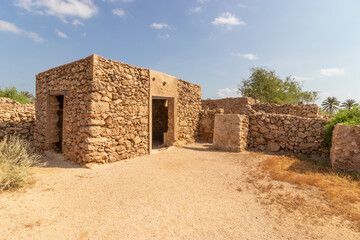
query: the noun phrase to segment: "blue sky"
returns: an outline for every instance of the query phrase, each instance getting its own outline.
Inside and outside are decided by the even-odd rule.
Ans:
[[[329,96],[335,96],[341,101],[352,98],[360,102],[360,14],[360,1],[354,0],[232,0],[0,0],[0,87],[15,86],[20,90],[35,92],[35,75],[40,72],[90,55],[94,53],[104,57],[137,66],[157,70],[202,85],[204,99],[236,96],[235,90],[241,81],[249,77],[251,67],[266,66],[283,78],[290,75],[302,82],[305,89],[319,91],[321,100]]]

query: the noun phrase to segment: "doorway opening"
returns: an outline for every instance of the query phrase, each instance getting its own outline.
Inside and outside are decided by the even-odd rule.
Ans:
[[[64,95],[51,95],[48,97],[47,110],[47,119],[46,134],[48,149],[50,150],[54,150],[61,153],[63,149],[62,150],[63,140],[63,122],[64,100]]]
[[[165,146],[165,133],[167,133],[168,129],[168,119],[169,121],[168,110],[169,105],[167,99],[153,99],[152,102],[152,149],[158,149]]]

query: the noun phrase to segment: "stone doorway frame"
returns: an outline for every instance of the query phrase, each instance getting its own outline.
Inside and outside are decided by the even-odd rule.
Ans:
[[[152,117],[152,110],[153,100],[167,100],[168,102],[168,130],[164,135],[164,139],[163,144],[166,146],[170,146],[174,144],[176,139],[175,135],[176,131],[175,126],[176,116],[175,102],[175,98],[173,97],[164,97],[152,96],[151,99],[149,106],[149,153],[151,153],[152,147],[152,132],[153,134],[152,128],[153,124]]]

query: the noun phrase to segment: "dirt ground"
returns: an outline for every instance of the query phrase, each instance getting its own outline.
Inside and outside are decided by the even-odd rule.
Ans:
[[[261,189],[254,187],[254,172],[260,171],[256,166],[268,156],[264,154],[247,152],[243,153],[232,153],[211,150],[209,144],[197,143],[181,148],[176,148],[147,156],[88,169],[61,160],[49,159],[49,167],[33,169],[37,181],[32,187],[14,192],[5,192],[0,194],[0,239],[252,239],[360,239],[360,233],[350,228],[349,222],[337,217],[306,217],[298,211],[290,211],[279,205],[266,203],[266,193],[262,193]],[[281,184],[282,188],[272,188],[272,191],[286,191],[311,200],[312,191],[299,189],[292,185],[268,179],[275,187]]]

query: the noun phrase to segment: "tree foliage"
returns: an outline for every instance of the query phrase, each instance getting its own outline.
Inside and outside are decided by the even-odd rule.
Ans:
[[[336,124],[340,123],[344,124],[353,125],[360,125],[360,108],[359,106],[355,106],[350,110],[344,109],[340,109],[337,114],[335,114],[334,118],[328,121],[327,125],[325,125],[325,130],[324,130],[327,147],[330,149],[332,145],[332,140],[333,130]]]
[[[354,99],[348,99],[344,101],[341,105],[341,107],[342,107],[348,110],[351,110],[353,107],[358,106],[358,105]]]
[[[32,103],[35,101],[35,97],[30,93],[26,91],[19,92],[15,87],[7,87],[3,89],[0,88],[0,97],[2,97],[9,98],[22,104],[25,104]]]
[[[328,97],[323,101],[321,107],[322,105],[323,110],[324,110],[333,114],[339,109],[340,105],[340,101],[338,101],[336,97]]]
[[[293,78],[289,76],[284,80],[277,76],[275,72],[262,67],[256,68],[251,68],[252,75],[247,79],[243,79],[243,80],[238,89],[238,92],[245,96],[254,98],[262,102],[266,102],[280,104],[287,104],[285,103],[296,104],[302,102],[311,103],[318,99],[318,92],[312,91],[304,91],[301,84]]]

